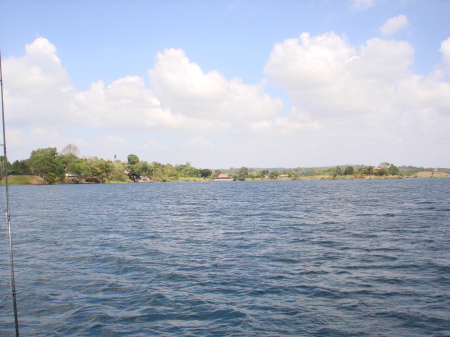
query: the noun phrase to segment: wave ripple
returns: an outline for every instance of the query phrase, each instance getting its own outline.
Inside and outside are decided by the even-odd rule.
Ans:
[[[22,334],[28,336],[296,336],[450,336],[450,299],[448,292],[450,281],[450,210],[448,203],[450,179],[418,179],[414,180],[346,181],[310,181],[199,183],[33,186],[15,186],[11,187],[14,242],[19,313]],[[0,335],[12,335],[13,327],[9,285],[4,281],[0,283]],[[6,247],[0,247],[0,280],[7,280],[9,275]]]

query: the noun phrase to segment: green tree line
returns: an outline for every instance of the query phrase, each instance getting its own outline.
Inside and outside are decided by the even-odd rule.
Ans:
[[[9,175],[38,175],[51,184],[58,182],[94,182],[92,183],[155,181],[175,181],[181,178],[198,178],[211,179],[220,174],[221,170],[202,169],[191,166],[189,162],[183,165],[164,164],[154,161],[150,163],[139,159],[136,154],[129,154],[126,162],[118,160],[107,160],[96,157],[81,157],[79,149],[74,144],[69,144],[59,152],[56,147],[40,148],[32,151],[29,158],[24,160],[17,160],[12,163],[7,163]],[[337,179],[341,177],[382,176],[401,176],[402,172],[396,165],[383,162],[378,167],[368,166],[361,166],[357,167],[349,166],[342,167],[338,166],[329,168],[317,169],[298,168],[294,169],[250,169],[246,167],[236,168],[231,168],[225,172],[236,180],[240,181],[247,180],[279,179],[283,178],[296,179],[307,176],[327,176],[331,179]]]
[[[155,161],[150,163],[140,160],[138,156],[134,154],[128,155],[126,163],[119,160],[107,160],[96,157],[80,157],[78,148],[74,144],[69,144],[62,150],[58,152],[56,147],[40,148],[32,151],[29,158],[24,160],[17,160],[12,163],[7,162],[8,174],[13,175],[37,175],[41,177],[51,184],[61,181],[70,182],[92,182],[96,183],[138,181],[145,180],[143,181],[155,180],[164,181],[170,179],[177,179],[181,177],[192,177],[190,178],[202,177],[207,178],[213,176],[213,171],[209,169],[200,169],[193,167],[188,163],[181,165],[162,164]]]

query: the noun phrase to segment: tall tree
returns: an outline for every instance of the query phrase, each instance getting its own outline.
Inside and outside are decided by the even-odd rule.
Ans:
[[[58,154],[56,147],[51,147],[47,148],[39,148],[35,150],[32,151],[30,157],[42,156],[46,156],[55,158]]]
[[[31,173],[30,168],[28,162],[28,160],[17,160],[12,163],[12,165],[11,174],[16,175],[27,175]]]
[[[45,179],[45,176],[49,173],[53,173],[57,177],[62,177],[64,174],[64,168],[62,164],[53,157],[38,155],[40,156],[34,156],[29,159],[30,167],[32,173],[40,176]]]
[[[70,173],[74,174],[79,178],[85,177],[85,176],[90,174],[90,168],[87,161],[83,159],[76,158],[76,159],[69,161],[65,169],[66,173]]]
[[[248,177],[249,173],[249,169],[246,167],[241,167],[236,173],[238,181],[239,180],[244,180]]]
[[[139,157],[137,155],[133,154],[129,154],[127,158],[128,162],[128,164],[133,165],[138,163],[139,161]]]
[[[128,164],[126,165],[127,173],[130,179],[135,182],[139,180],[140,179],[141,167],[139,164],[139,158],[138,156],[134,154],[130,154],[127,158],[128,160]]]
[[[190,166],[186,166],[181,172],[184,177],[198,177],[198,169],[194,167]]]
[[[0,156],[0,169],[2,173],[3,173],[5,165],[4,160],[5,157],[4,156]],[[8,173],[8,174],[12,174],[12,171],[13,167],[9,161],[7,161],[6,164],[7,169]]]
[[[272,179],[277,179],[279,175],[279,172],[277,171],[271,171],[269,174],[269,178]]]
[[[391,164],[387,170],[390,175],[402,175],[399,168],[393,164]]]
[[[212,170],[208,169],[199,169],[198,172],[202,178],[203,177],[206,178],[211,176],[212,174]]]
[[[120,161],[115,161],[112,163],[113,169],[113,170],[111,174],[111,179],[115,181],[126,181],[128,178],[126,174],[124,173],[126,164]]]
[[[80,152],[79,148],[76,145],[72,144],[68,144],[61,150],[60,154],[65,155],[73,155],[77,157],[79,156]]]
[[[79,158],[73,154],[60,154],[56,159],[60,162],[61,162],[64,168],[66,173],[73,173],[69,171],[68,172],[68,167],[69,167],[71,163],[79,160]]]
[[[353,166],[347,166],[344,170],[344,175],[352,175],[354,174],[354,170]]]

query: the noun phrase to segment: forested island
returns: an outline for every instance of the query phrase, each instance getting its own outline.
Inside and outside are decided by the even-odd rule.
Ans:
[[[189,163],[173,165],[169,164],[164,164],[154,161],[150,163],[139,159],[136,154],[129,154],[126,162],[119,160],[107,160],[96,157],[81,157],[77,146],[70,144],[59,151],[55,147],[41,148],[32,151],[28,159],[14,161],[13,163],[7,162],[9,180],[9,184],[61,184],[94,183],[156,182],[193,181],[213,181],[216,176],[225,173],[236,181],[255,180],[280,180],[359,179],[392,179],[430,177],[441,178],[450,177],[450,168],[428,168],[409,166],[398,167],[385,161],[377,166],[357,165],[339,165],[335,167],[323,167],[313,168],[309,167],[285,168],[249,168],[245,167],[224,169],[196,168]],[[0,157],[2,163],[1,167],[4,168],[4,157]]]

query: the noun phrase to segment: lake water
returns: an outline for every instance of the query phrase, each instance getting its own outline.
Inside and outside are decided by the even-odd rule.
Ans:
[[[450,179],[407,179],[396,180],[305,181],[177,183],[32,186],[14,186],[10,187],[12,223],[20,329],[22,336],[450,336]],[[14,334],[5,220],[0,236],[0,336],[10,336]]]

